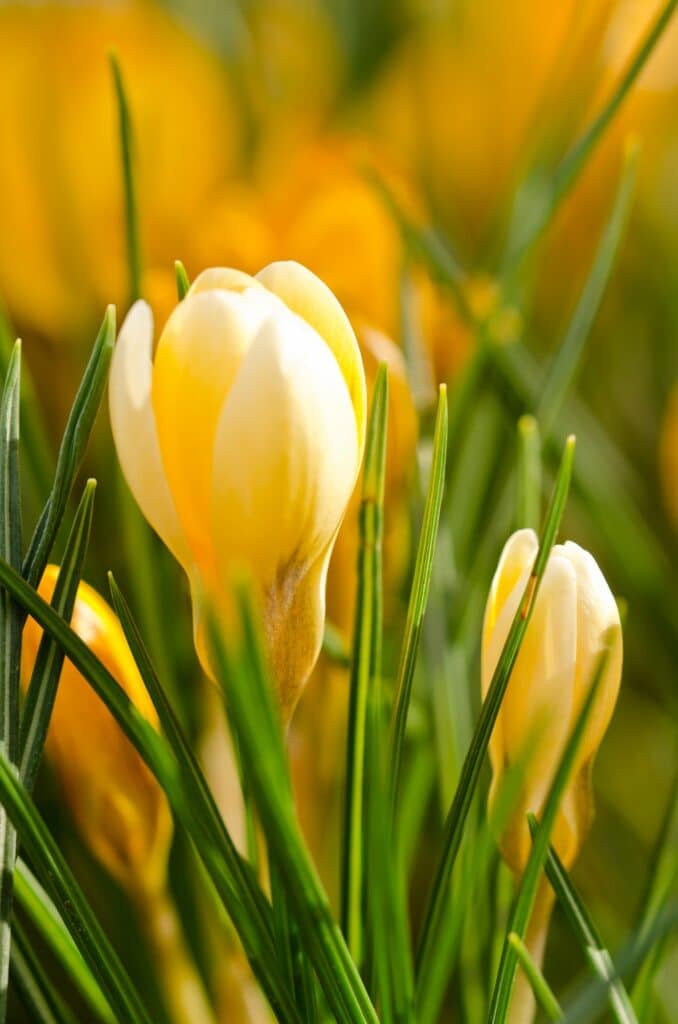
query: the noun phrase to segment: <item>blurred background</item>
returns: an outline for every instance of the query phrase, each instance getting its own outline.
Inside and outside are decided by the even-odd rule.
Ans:
[[[641,918],[653,859],[675,791],[677,735],[678,324],[678,20],[671,24],[573,187],[523,259],[520,239],[553,173],[607,101],[661,5],[653,0],[561,0],[553,6],[530,0],[252,0],[151,2],[0,4],[0,273],[3,349],[19,334],[41,413],[42,438],[24,467],[26,524],[30,529],[47,492],[51,463],[105,305],[115,303],[120,323],[131,301],[118,115],[108,54],[117,54],[129,103],[143,293],[154,309],[157,334],[176,299],[174,260],[182,259],[190,278],[208,265],[231,265],[253,273],[271,260],[293,258],[305,263],[332,287],[357,327],[370,377],[382,357],[392,366],[391,425],[386,515],[387,661],[393,669],[411,568],[413,524],[420,519],[419,473],[425,469],[435,384],[448,381],[452,404],[451,471],[409,747],[411,792],[421,810],[414,863],[413,914],[422,901],[441,824],[478,702],[479,623],[497,554],[514,521],[516,419],[525,411],[540,412],[541,383],[571,321],[615,200],[630,139],[639,146],[633,201],[617,259],[575,378],[549,422],[542,422],[546,486],[566,433],[578,434],[578,471],[565,522],[567,535],[590,548],[627,610],[624,681],[617,711],[596,765],[597,818],[574,874],[610,946],[615,949]],[[157,662],[218,786],[227,813],[237,816],[218,710],[200,675],[192,650],[189,607],[181,573],[140,521],[118,474],[104,409],[86,469],[100,480],[86,578],[104,594],[108,568],[125,584]],[[346,670],[323,657],[296,716],[290,739],[302,819],[330,892],[335,892],[342,740],[347,688]],[[142,952],[128,949],[131,911],[70,823],[57,782],[47,769],[38,789],[40,803],[135,976],[147,981]],[[342,532],[331,571],[327,614],[349,642],[356,531],[354,508]],[[557,913],[545,968],[556,984],[569,984],[582,969],[572,939]],[[675,949],[662,978],[666,1021],[678,1019]],[[481,1020],[451,985],[448,1019]],[[490,340],[491,356],[473,378],[480,323]],[[192,855],[178,836],[171,857],[175,878]],[[198,924],[187,930],[198,961],[205,941]],[[192,901],[185,885],[174,885],[178,904]],[[430,248],[410,244],[414,228]],[[259,1012],[241,1006],[244,1021]]]

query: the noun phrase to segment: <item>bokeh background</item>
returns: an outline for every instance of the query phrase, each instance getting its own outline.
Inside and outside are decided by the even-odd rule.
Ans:
[[[153,304],[157,331],[176,300],[174,259],[181,259],[191,277],[208,265],[232,265],[253,273],[272,259],[297,258],[334,289],[359,330],[369,375],[382,357],[392,365],[391,433],[386,520],[387,618],[395,652],[411,562],[411,517],[417,514],[417,418],[426,436],[435,382],[448,381],[453,397],[478,343],[455,295],[409,252],[383,187],[415,225],[433,232],[446,257],[457,265],[465,306],[494,327],[494,344],[536,369],[548,367],[574,309],[616,194],[629,137],[640,145],[633,206],[617,262],[578,373],[548,435],[554,442],[576,429],[581,472],[566,516],[567,533],[590,548],[627,608],[625,676],[617,712],[596,764],[597,819],[574,874],[611,947],[617,947],[641,916],[651,862],[675,789],[677,743],[678,315],[678,20],[670,26],[582,174],[508,291],[500,287],[513,233],[545,180],[601,108],[660,5],[653,0],[562,0],[550,5],[531,0],[229,0],[225,2],[3,3],[0,7],[0,284],[4,347],[18,333],[39,402],[48,452],[54,451],[105,306],[115,302],[121,321],[130,300],[118,118],[108,54],[118,56],[130,107],[144,296]],[[478,620],[497,550],[514,524],[500,487],[513,470],[516,418],[535,406],[539,388],[520,394],[488,372],[452,438],[456,466],[438,556],[436,613],[418,686],[422,722],[446,771],[425,776],[413,898],[415,913],[460,755],[445,739],[438,694],[447,688],[456,743],[463,748],[465,722],[477,707]],[[223,731],[192,654],[188,606],[180,572],[139,522],[115,466],[106,414],[102,413],[86,470],[100,480],[86,578],[105,592],[105,571],[112,567],[129,588],[160,668],[214,775],[225,777],[223,803],[234,800],[220,756]],[[291,737],[302,817],[330,890],[336,886],[336,829],[347,672],[323,659],[297,714]],[[145,979],[143,948],[129,951],[131,912],[74,831],[48,769],[40,783],[39,800],[133,972]],[[330,619],[349,639],[356,536],[349,517],[333,563],[328,601]],[[546,970],[560,984],[572,981],[581,965],[561,919],[556,915]],[[31,526],[48,483],[49,458],[26,468],[25,518]],[[663,977],[667,1020],[678,1018],[670,961]],[[190,856],[178,837],[172,857],[175,874]],[[547,468],[556,446],[544,444]],[[450,995],[449,1013],[463,1013]]]

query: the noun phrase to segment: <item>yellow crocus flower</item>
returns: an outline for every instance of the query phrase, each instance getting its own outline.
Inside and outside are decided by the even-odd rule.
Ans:
[[[165,325],[152,362],[153,324],[149,307],[141,301],[132,308],[121,331],[112,362],[110,380],[110,408],[113,433],[123,471],[142,512],[185,569],[193,590],[196,646],[205,666],[200,593],[205,592],[225,609],[233,571],[245,567],[259,585],[265,630],[283,716],[287,720],[317,657],[322,639],[327,569],[336,535],[357,478],[364,444],[366,411],[365,377],[357,341],[345,313],[331,291],[304,266],[289,262],[270,264],[254,277],[232,269],[209,269],[197,277],[185,299],[176,306]]]
[[[65,659],[46,743],[46,750],[79,831],[96,857],[128,892],[161,890],[165,883],[168,854],[172,836],[172,819],[163,791],[110,713],[69,659]],[[93,588],[81,581],[72,617],[72,628],[109,670],[138,710],[156,728],[157,717],[130,652],[121,627],[112,610]],[[27,686],[43,632],[31,617],[24,627],[22,650],[22,682]],[[59,571],[56,565],[47,566],[38,590],[44,600],[51,600]]]
[[[508,770],[523,766],[521,789],[500,840],[502,855],[517,877],[525,869],[531,846],[526,814],[531,811],[539,817],[565,747],[582,708],[599,657],[605,647],[612,642],[610,656],[556,820],[551,841],[567,868],[573,863],[590,827],[593,811],[591,775],[592,764],[614,710],[621,680],[622,658],[621,626],[618,608],[607,583],[593,556],[570,540],[552,549],[521,648],[489,743],[493,776],[489,804],[493,807]],[[482,638],[481,677],[484,698],[531,573],[538,548],[538,538],[531,528],[515,532],[504,546],[487,601]],[[551,887],[542,879],[526,936],[527,944],[536,963],[542,962],[553,901]],[[513,1024],[529,1024],[534,1014],[534,998],[522,974],[515,989],[509,1020]]]
[[[673,386],[669,396],[665,412],[661,431],[659,449],[659,469],[665,505],[670,519],[674,526],[678,528],[678,381]]]
[[[502,838],[502,852],[508,864],[518,873],[524,869],[531,846],[525,813],[540,814],[562,753],[583,705],[598,657],[608,642],[611,630],[617,633],[605,675],[579,749],[571,781],[561,805],[552,839],[564,864],[572,865],[590,825],[592,809],[590,767],[609,723],[619,691],[622,663],[621,625],[618,608],[609,587],[593,556],[571,540],[552,549],[533,611],[490,742],[490,756],[493,772],[492,801],[507,769],[528,757],[521,801]],[[485,612],[482,648],[482,692],[484,698],[537,555],[538,539],[533,530],[523,528],[512,535],[506,543],[493,580]]]

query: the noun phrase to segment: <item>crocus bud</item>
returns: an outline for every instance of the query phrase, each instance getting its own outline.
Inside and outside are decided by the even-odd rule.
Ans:
[[[611,643],[611,653],[576,758],[574,768],[557,817],[552,840],[566,867],[572,864],[590,827],[592,815],[591,765],[611,718],[619,689],[622,664],[621,624],[616,602],[593,556],[571,541],[553,547],[525,635],[490,742],[493,779],[490,800],[494,800],[506,772],[514,765],[524,764],[521,794],[501,838],[502,856],[516,873],[523,870],[532,847],[526,817],[528,810],[539,816],[566,744],[581,711],[601,652]],[[533,530],[523,529],[513,534],[506,543],[494,577],[486,607],[482,643],[482,690],[484,698],[535,561],[539,543]]]
[[[227,614],[233,572],[245,568],[259,587],[266,636],[283,716],[287,721],[318,654],[322,638],[327,568],[334,541],[358,475],[364,443],[366,408],[364,372],[355,335],[337,299],[317,277],[297,263],[273,263],[253,277],[229,268],[203,271],[171,314],[161,334],[153,363],[153,321],[147,304],[136,303],[123,325],[111,366],[110,407],[114,439],[125,477],[144,515],[185,569],[192,586],[196,645],[205,669],[210,672],[203,641],[202,593]]]
[[[64,661],[46,742],[46,751],[78,830],[96,857],[132,896],[151,895],[164,888],[172,827],[170,810],[159,785],[108,710],[72,663]],[[79,586],[71,622],[73,629],[107,668],[142,715],[156,728],[158,720],[123,635],[121,626],[107,603],[84,581]],[[22,682],[25,689],[28,684],[43,632],[32,618],[28,618],[24,629],[22,651]],[[50,564],[45,571],[38,591],[45,600],[51,600],[59,570]]]

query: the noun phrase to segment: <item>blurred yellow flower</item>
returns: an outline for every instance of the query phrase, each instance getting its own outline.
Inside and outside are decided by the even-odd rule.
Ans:
[[[513,871],[522,872],[532,847],[525,815],[530,811],[539,816],[566,743],[581,709],[599,656],[614,633],[614,641],[605,675],[579,749],[571,779],[561,805],[552,840],[566,867],[574,861],[590,826],[593,811],[590,773],[593,761],[613,713],[621,679],[622,659],[621,625],[617,604],[593,556],[570,540],[552,549],[533,611],[490,742],[493,777],[490,801],[495,800],[506,771],[527,758],[521,796],[501,839],[502,854]],[[533,530],[523,528],[512,535],[504,547],[486,605],[482,644],[482,692],[484,698],[535,561],[539,543]]]
[[[615,0],[600,0],[586,5],[570,0],[546,7],[532,0],[520,0],[509,5],[498,0],[460,5],[444,13],[428,11],[418,30],[407,34],[394,52],[360,111],[366,123],[373,124],[378,137],[392,144],[427,187],[435,213],[449,227],[465,258],[474,261],[501,226],[507,200],[532,160],[560,150],[572,135],[589,103],[600,73],[600,48]]]
[[[21,330],[61,342],[89,331],[106,303],[127,300],[127,280],[122,179],[117,117],[108,53],[115,49],[122,66],[133,120],[135,168],[143,261],[149,265],[170,265],[181,252],[199,206],[232,171],[240,148],[240,119],[223,65],[156,4],[124,1],[109,4],[83,3],[4,4],[0,6],[0,107],[3,112],[3,146],[0,155],[0,218],[3,240],[0,255],[0,293]]]
[[[357,341],[345,313],[330,290],[304,266],[289,262],[270,264],[254,277],[231,269],[210,269],[197,277],[185,299],[175,307],[164,328],[152,363],[153,325],[149,307],[143,301],[134,305],[122,328],[110,369],[110,408],[113,433],[123,471],[142,512],[184,568],[193,588],[197,649],[207,667],[201,632],[201,595],[204,590],[225,609],[233,570],[245,566],[260,588],[265,629],[284,719],[288,719],[317,657],[323,637],[326,571],[336,536],[358,475],[364,443],[366,408],[364,372]]]
[[[113,717],[72,663],[65,659],[46,743],[46,750],[80,834],[102,864],[132,896],[154,894],[164,890],[169,849],[172,836],[172,820],[164,793]],[[121,626],[108,604],[85,582],[80,584],[72,618],[72,628],[107,668],[142,715],[157,729],[157,717],[129,650]],[[22,685],[27,687],[42,636],[41,628],[29,617],[24,628],[22,656]],[[59,570],[52,564],[45,571],[38,590],[43,599],[51,600]]]

